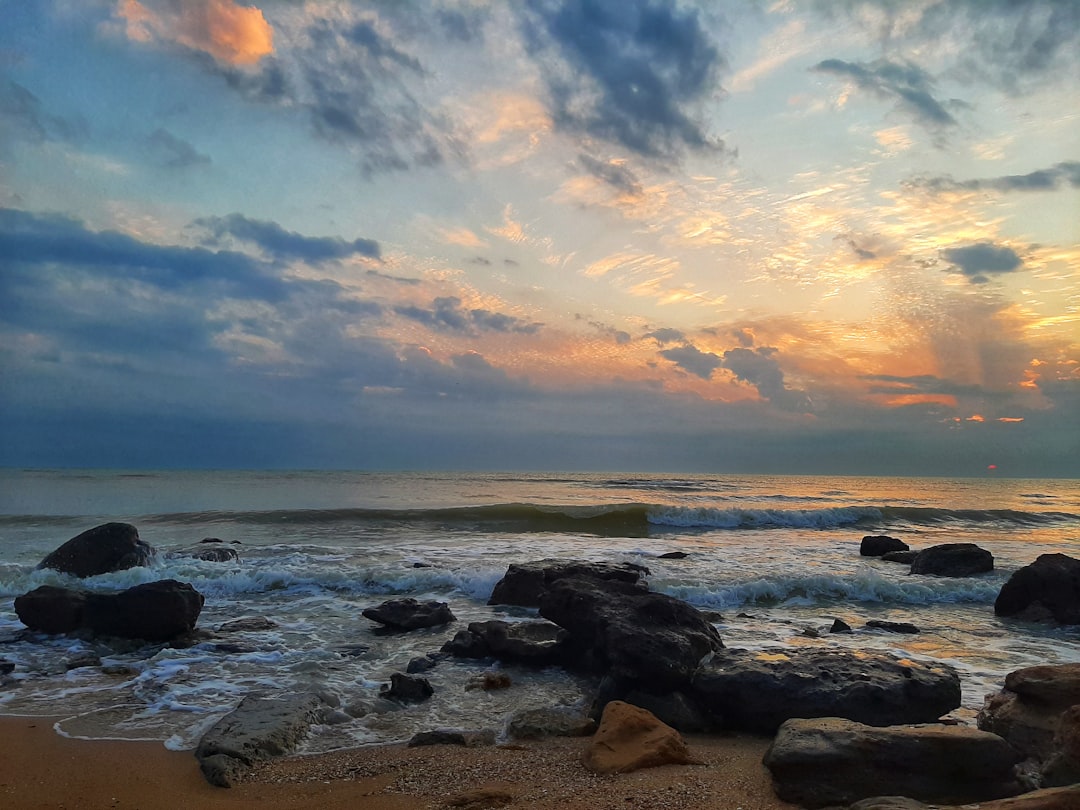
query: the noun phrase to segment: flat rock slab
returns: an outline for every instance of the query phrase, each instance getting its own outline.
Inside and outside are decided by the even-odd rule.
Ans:
[[[195,755],[208,782],[221,787],[230,787],[252,764],[291,752],[305,736],[325,705],[316,694],[302,694],[281,698],[272,698],[250,695],[244,698],[234,710],[220,720],[204,734],[195,751]]]
[[[940,725],[873,727],[840,718],[795,719],[784,723],[762,761],[772,774],[775,792],[781,799],[810,808],[847,804],[873,796],[904,796],[930,802],[957,804],[1003,798],[1020,793],[1022,789],[1014,776],[1013,767],[1021,758],[1011,746],[996,735],[965,727]]]
[[[538,561],[510,565],[505,575],[494,587],[488,605],[512,605],[538,608],[541,598],[555,581],[571,577],[600,581],[615,581],[635,583],[650,572],[644,566],[628,563],[589,562],[591,561],[546,559]]]
[[[961,687],[956,671],[945,665],[931,665],[881,654],[855,651],[776,648],[759,651],[722,650],[698,670],[693,680],[693,693],[700,704],[716,718],[716,727],[772,734],[786,720],[794,718],[841,717],[875,726],[932,722],[961,705]]]

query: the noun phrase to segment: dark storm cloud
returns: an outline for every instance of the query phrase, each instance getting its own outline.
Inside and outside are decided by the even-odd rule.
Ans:
[[[1022,267],[1023,262],[1020,256],[1011,248],[998,246],[986,241],[967,246],[943,249],[941,253],[942,258],[958,272],[966,276],[974,283],[986,283],[988,274],[1012,273]]]
[[[523,321],[516,317],[479,308],[464,309],[460,299],[452,296],[434,298],[432,308],[428,309],[412,305],[395,307],[395,312],[410,319],[417,321],[437,330],[467,334],[474,334],[479,331],[490,331],[506,333],[535,334],[542,327],[541,323]]]
[[[612,142],[645,156],[672,161],[685,151],[718,148],[721,143],[711,140],[695,113],[696,107],[720,92],[718,76],[727,63],[703,28],[697,11],[644,0],[529,0],[524,30],[531,50],[541,57],[553,120],[559,128]],[[561,57],[561,62],[550,61],[552,51]]]
[[[644,335],[645,338],[651,338],[656,340],[658,344],[663,345],[674,342],[685,341],[685,334],[676,329],[666,327],[655,330]]]
[[[733,329],[731,333],[743,348],[748,348],[753,346],[755,339],[753,333],[747,328]]]
[[[689,343],[679,347],[662,350],[658,354],[673,362],[677,366],[692,374],[705,380],[709,380],[715,370],[723,365],[723,359],[714,353],[702,351]]]
[[[955,126],[958,121],[947,111],[946,106],[958,106],[956,101],[943,102],[934,97],[934,81],[926,72],[911,62],[898,63],[882,59],[871,63],[849,62],[837,59],[829,59],[818,63],[812,69],[818,72],[837,76],[851,81],[860,89],[882,99],[896,102],[898,107],[913,115],[916,121],[932,129]]]
[[[216,241],[227,235],[242,241],[253,243],[278,260],[297,259],[312,263],[346,258],[355,255],[378,259],[380,255],[380,247],[376,241],[360,238],[350,241],[335,237],[310,237],[286,230],[273,221],[252,220],[236,212],[225,217],[212,217],[195,220],[194,225],[207,229]]]
[[[737,379],[750,383],[757,389],[760,395],[781,409],[801,412],[809,409],[811,403],[805,393],[788,388],[785,382],[784,375],[775,357],[777,349],[769,347],[759,347],[755,349],[745,348],[737,348],[725,351],[721,364],[735,375]]]
[[[38,273],[42,266],[54,265],[93,268],[102,275],[113,278],[130,278],[167,290],[179,289],[195,283],[205,283],[223,287],[231,296],[279,300],[286,294],[286,282],[270,273],[261,263],[241,253],[145,243],[125,234],[113,231],[91,231],[76,220],[57,215],[41,215],[13,209],[0,209],[0,265],[6,268],[27,267]]]
[[[630,195],[639,196],[642,192],[642,186],[636,175],[625,166],[596,159],[586,154],[581,154],[578,159],[580,164],[587,172],[608,184],[619,191]]]
[[[147,142],[162,164],[167,167],[180,169],[203,165],[209,165],[211,161],[210,157],[198,152],[193,145],[160,127],[147,137]]]
[[[1052,191],[1067,185],[1080,189],[1080,162],[1074,161],[1058,162],[1048,169],[1037,170],[1023,175],[1007,175],[998,177],[966,180],[961,181],[947,175],[917,177],[907,182],[906,186],[934,193],[957,191],[995,191],[1004,193],[1019,192]]]

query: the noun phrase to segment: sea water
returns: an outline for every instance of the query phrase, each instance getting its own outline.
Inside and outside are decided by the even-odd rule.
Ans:
[[[1008,672],[1023,666],[1080,661],[1080,628],[1043,626],[994,617],[993,600],[1011,573],[1045,553],[1080,554],[1080,482],[1069,480],[970,479],[638,474],[28,471],[0,470],[0,659],[16,666],[0,688],[0,714],[63,716],[57,729],[74,737],[164,740],[171,748],[186,749],[247,694],[281,695],[314,690],[362,717],[339,711],[331,723],[314,727],[306,751],[408,739],[414,732],[442,726],[498,728],[515,709],[548,706],[584,707],[592,683],[554,667],[538,671],[488,662],[447,660],[425,674],[436,690],[431,701],[390,711],[377,698],[381,686],[417,656],[436,651],[471,620],[534,620],[536,610],[485,604],[508,564],[549,558],[631,562],[649,567],[649,587],[710,611],[728,648],[817,647],[873,650],[950,664],[960,672],[964,701],[953,717],[968,723]],[[206,599],[198,627],[213,631],[234,618],[265,617],[276,625],[269,630],[218,634],[188,649],[48,636],[27,631],[14,613],[13,598],[45,583],[111,591],[167,577],[191,583]],[[35,566],[46,554],[77,533],[107,521],[131,522],[159,553],[153,565],[79,581]],[[890,534],[918,549],[941,543],[973,542],[995,555],[995,571],[968,578],[911,576],[908,566],[859,556],[859,542],[865,534]],[[381,636],[361,610],[399,596],[447,601],[459,621],[445,627]],[[240,561],[208,563],[179,553],[210,536],[239,549]],[[493,667],[508,673],[514,685],[501,691],[466,690],[467,679]],[[911,622],[922,632],[904,635],[865,628],[869,619]],[[86,652],[100,656],[103,666],[67,669],[69,661]],[[829,634],[834,617],[854,627],[854,634]],[[684,559],[660,559],[673,550],[687,553]]]

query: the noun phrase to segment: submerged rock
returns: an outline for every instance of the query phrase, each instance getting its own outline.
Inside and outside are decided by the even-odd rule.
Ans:
[[[915,624],[904,622],[895,622],[883,620],[871,620],[866,622],[866,627],[874,629],[879,629],[889,632],[905,634],[917,634],[921,632]]]
[[[396,672],[391,675],[391,682],[389,686],[384,684],[379,691],[381,697],[403,703],[418,703],[428,700],[435,692],[428,679]]]
[[[44,558],[37,567],[51,569],[83,578],[148,565],[152,562],[156,552],[150,545],[142,541],[135,526],[126,523],[110,522],[90,529],[69,540]]]
[[[628,563],[617,563],[559,560],[549,559],[529,563],[511,564],[503,578],[495,585],[488,605],[513,605],[538,608],[541,598],[554,582],[571,577],[601,582],[614,581],[635,583],[650,572],[644,566]]]
[[[378,606],[364,609],[362,615],[391,629],[404,631],[444,625],[457,620],[446,603],[433,600],[422,602],[410,597],[386,600]]]
[[[891,552],[907,552],[910,547],[901,540],[885,535],[869,535],[863,537],[860,546],[860,555],[867,556],[880,557]]]
[[[933,546],[919,552],[912,561],[911,574],[919,574],[952,577],[964,577],[992,571],[994,567],[993,555],[988,551],[972,543],[952,543]]]
[[[443,645],[442,652],[461,658],[495,658],[501,661],[540,666],[563,663],[567,652],[568,633],[553,623],[545,621],[515,622],[511,623],[499,620],[491,620],[482,622],[472,622]]]
[[[1039,621],[1052,621],[1062,624],[1080,624],[1080,560],[1063,554],[1043,554],[1032,563],[1016,571],[1002,587],[995,602],[995,615]]]

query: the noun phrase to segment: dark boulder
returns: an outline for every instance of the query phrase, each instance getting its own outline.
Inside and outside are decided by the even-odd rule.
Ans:
[[[428,700],[434,693],[434,689],[428,680],[421,677],[408,675],[398,672],[391,674],[391,682],[389,686],[384,684],[379,691],[381,697],[403,703],[418,703]]]
[[[778,648],[759,651],[727,650],[719,652],[693,676],[694,699],[714,716],[717,727],[771,734],[788,718],[840,717],[875,726],[932,722],[961,705],[961,690],[958,674],[947,665],[929,665],[876,653],[835,650]]]
[[[995,602],[994,609],[996,615],[1023,619],[1052,621],[1064,624],[1080,624],[1080,560],[1063,554],[1043,554],[1032,563],[1016,571],[1002,587]]]
[[[172,580],[162,580],[135,586],[119,593],[109,594],[61,588],[54,586],[42,586],[15,599],[15,608],[20,620],[32,630],[53,634],[69,633],[84,630],[96,634],[151,641],[168,641],[193,630],[203,605],[204,597],[190,585]]]
[[[860,546],[860,555],[865,556],[880,557],[887,553],[908,551],[910,547],[901,540],[885,535],[869,535],[863,537]]]
[[[829,630],[830,633],[852,633],[853,631],[850,625],[838,618],[834,618],[833,622]]]
[[[673,551],[660,554],[657,558],[670,560],[673,559],[684,559],[688,557],[688,553],[679,551]]]
[[[993,734],[963,727],[944,725],[924,725],[877,728],[838,718],[788,720],[780,728],[763,761],[772,774],[774,790],[781,799],[809,808],[846,804],[873,796],[900,795],[926,801],[960,804],[1017,795],[1022,789],[1012,772],[1020,757],[1004,740]]]
[[[644,566],[628,563],[613,563],[546,559],[540,561],[510,565],[506,573],[495,586],[488,602],[489,605],[513,605],[529,607],[538,607],[541,597],[554,582],[571,577],[595,581],[614,581],[635,583],[650,572]]]
[[[951,543],[933,546],[918,552],[912,563],[911,574],[919,574],[952,577],[964,577],[992,571],[994,567],[993,554],[971,543]]]
[[[912,550],[906,551],[896,551],[883,554],[880,559],[887,562],[891,562],[909,565],[913,563],[919,552]]]
[[[240,632],[262,632],[277,628],[278,624],[269,618],[260,616],[253,616],[236,619],[223,623],[219,628],[219,632],[225,633]]]
[[[412,597],[388,600],[377,606],[364,609],[361,614],[367,618],[380,623],[393,630],[406,631],[444,625],[457,620],[445,602],[432,601],[420,602]]]
[[[140,540],[136,527],[126,523],[112,522],[88,530],[69,540],[44,558],[37,567],[51,569],[83,578],[141,566],[149,565],[155,556],[155,551],[151,546]]]
[[[470,623],[467,629],[460,631],[442,647],[442,652],[461,658],[496,658],[501,661],[538,666],[545,666],[564,662],[568,652],[568,633],[557,625],[545,621],[509,622],[497,620]]]
[[[508,718],[505,728],[505,735],[511,739],[540,739],[552,737],[576,737],[590,735],[596,730],[597,721],[570,707],[561,706],[518,710]]]
[[[496,744],[496,734],[494,730],[488,729],[469,730],[454,728],[441,728],[415,733],[407,742],[407,747],[417,747],[435,745],[452,745],[470,748],[492,746]]]
[[[435,668],[442,659],[446,657],[443,653],[431,653],[412,658],[408,663],[406,669],[406,674],[416,674],[428,671]]]
[[[539,613],[567,630],[572,644],[582,652],[581,661],[617,678],[637,682],[651,691],[661,692],[687,685],[705,655],[723,649],[722,638],[707,618],[691,605],[667,595],[650,592],[635,583],[571,578],[554,582],[540,601]]]
[[[889,632],[905,634],[916,634],[920,633],[919,627],[911,623],[901,622],[895,622],[883,620],[871,620],[865,623],[867,628],[878,629]]]
[[[173,556],[188,557],[210,562],[234,562],[239,561],[239,554],[236,548],[229,545],[206,544],[211,542],[203,539],[200,544],[188,549],[178,552],[174,552]],[[223,541],[212,541],[219,544]]]
[[[62,634],[74,632],[82,626],[87,594],[83,591],[49,585],[43,585],[14,599],[14,608],[21,622],[32,630],[49,634]]]

